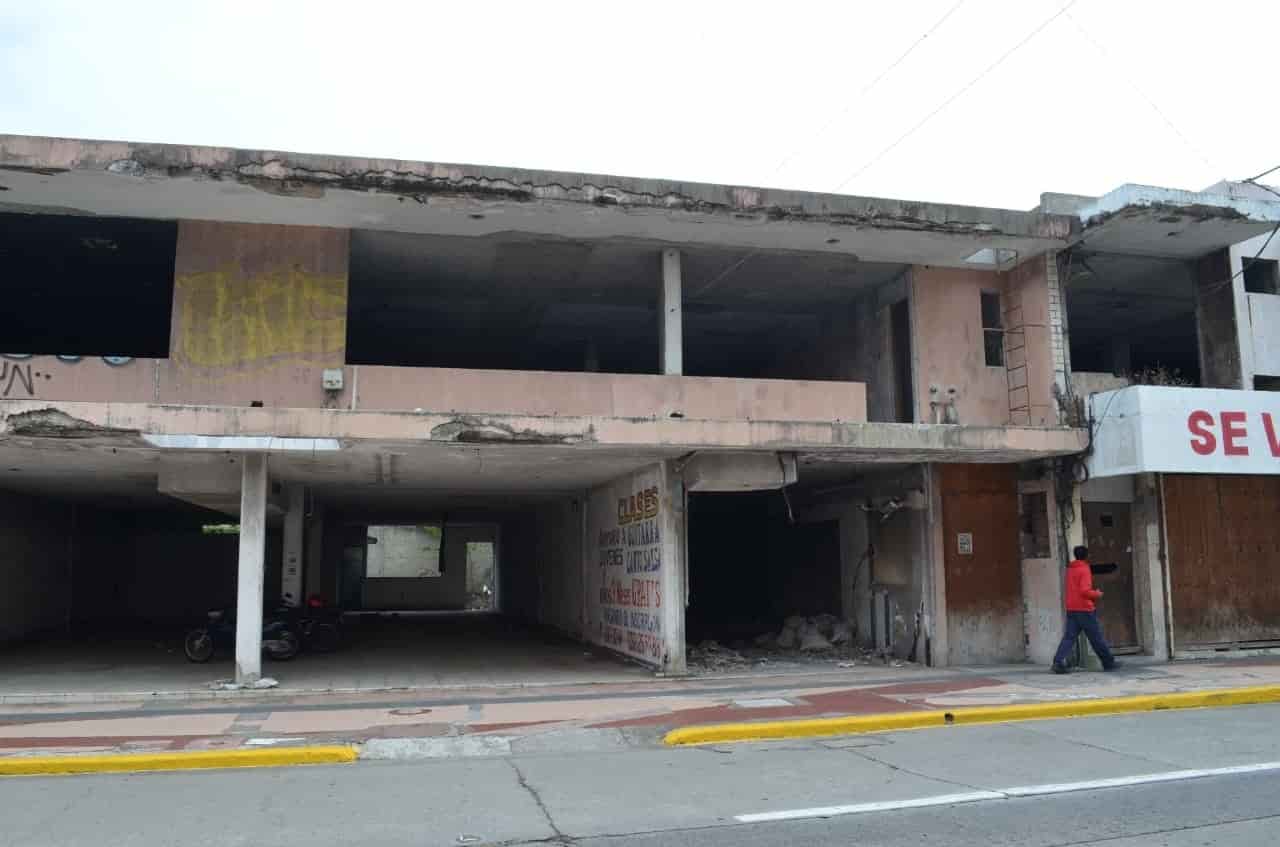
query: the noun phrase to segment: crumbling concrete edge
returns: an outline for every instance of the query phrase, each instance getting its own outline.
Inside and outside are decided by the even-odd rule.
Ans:
[[[1280,703],[1280,686],[1253,687],[1112,698],[1085,699],[1073,701],[849,716],[786,721],[750,722],[684,727],[670,731],[663,740],[666,745],[677,746],[804,738],[946,727],[956,725],[997,723],[1110,715],[1141,712]]]

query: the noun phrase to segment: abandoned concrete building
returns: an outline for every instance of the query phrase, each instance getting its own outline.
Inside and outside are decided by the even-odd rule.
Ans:
[[[751,639],[791,615],[833,614],[852,622],[860,643],[933,665],[1047,661],[1061,631],[1061,574],[1069,546],[1086,539],[1116,568],[1106,622],[1119,645],[1158,656],[1189,646],[1280,643],[1277,520],[1280,470],[1270,391],[1280,379],[1280,294],[1250,253],[1280,220],[1278,200],[1226,184],[1203,194],[1127,186],[1101,198],[1048,194],[1033,212],[590,175],[197,147],[0,136],[0,254],[5,258],[0,401],[0,639],[20,654],[41,639],[96,626],[179,626],[219,606],[239,609],[235,672],[243,682],[259,676],[262,604],[315,595],[352,613],[489,609],[505,620],[557,631],[670,674],[685,671],[686,642]],[[1204,541],[1227,537],[1251,552],[1206,575]],[[1248,417],[1249,461],[1233,456],[1237,410]],[[1192,387],[1124,386],[1178,370]],[[1194,468],[1147,429],[1166,426]],[[1188,434],[1186,414],[1210,415]]]

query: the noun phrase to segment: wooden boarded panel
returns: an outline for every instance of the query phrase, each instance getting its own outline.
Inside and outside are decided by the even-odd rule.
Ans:
[[[1082,505],[1086,543],[1092,564],[1114,564],[1118,567],[1114,573],[1093,576],[1095,587],[1104,592],[1104,597],[1097,603],[1098,615],[1105,634],[1112,647],[1138,647],[1135,611],[1135,595],[1132,546],[1131,503],[1086,502]]]
[[[1164,476],[1164,489],[1175,646],[1180,647],[1280,640],[1280,479],[1276,476],[1171,475]]]
[[[1016,469],[1013,465],[936,465],[943,512],[945,590],[950,659],[953,664],[986,663],[1025,659],[1025,640],[1020,561]],[[961,534],[971,539],[971,552],[961,552]]]

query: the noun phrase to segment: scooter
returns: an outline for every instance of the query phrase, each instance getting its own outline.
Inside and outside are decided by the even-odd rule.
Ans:
[[[184,640],[184,652],[189,661],[196,663],[207,663],[218,649],[235,649],[236,626],[234,610],[209,610],[205,625],[189,631]],[[301,649],[301,642],[288,620],[278,614],[264,619],[262,634],[262,651],[271,660],[284,661],[294,658]]]

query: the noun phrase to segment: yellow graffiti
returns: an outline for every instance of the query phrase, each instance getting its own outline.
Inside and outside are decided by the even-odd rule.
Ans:
[[[177,354],[188,364],[212,368],[223,368],[282,359],[316,360],[344,350],[346,341],[347,277],[307,273],[297,269],[281,268],[246,277],[232,269],[180,275],[175,279],[175,304],[180,323],[174,327]]]

